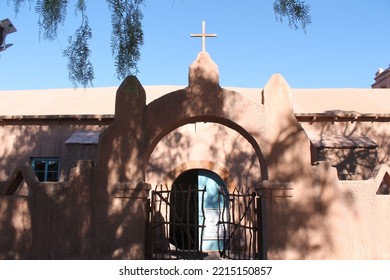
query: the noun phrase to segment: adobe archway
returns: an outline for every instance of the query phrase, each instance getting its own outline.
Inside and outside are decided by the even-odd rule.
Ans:
[[[96,210],[93,221],[94,228],[105,228],[104,232],[96,231],[96,239],[95,243],[98,254],[104,257],[120,256],[122,258],[144,258],[144,245],[145,227],[140,226],[136,233],[131,225],[137,223],[141,225],[146,222],[146,214],[145,204],[150,186],[146,185],[146,168],[153,150],[161,140],[165,136],[176,129],[189,124],[198,123],[216,124],[220,127],[231,130],[250,147],[257,163],[254,169],[259,175],[258,180],[264,180],[268,178],[267,167],[262,152],[268,144],[264,139],[266,128],[266,117],[265,110],[260,101],[262,97],[260,90],[258,97],[260,102],[253,102],[237,92],[224,89],[219,86],[217,67],[206,52],[202,52],[190,67],[189,86],[181,90],[167,94],[146,105],[146,92],[136,77],[129,77],[123,81],[117,92],[115,107],[115,117],[113,123],[101,135],[99,141],[99,151],[94,190],[95,203],[100,206]],[[234,162],[234,158],[226,158],[226,162]],[[120,252],[116,248],[123,248]],[[172,168],[165,171],[169,172]]]
[[[235,186],[230,188],[233,191],[235,187],[242,190],[246,190],[250,188],[254,191],[254,185],[262,181],[264,176],[262,170],[263,166],[260,148],[256,145],[255,140],[250,138],[250,136],[245,137],[236,130],[229,127],[218,122],[190,122],[175,129],[163,136],[160,136],[160,141],[154,146],[152,151],[147,153],[149,155],[146,161],[145,172],[145,178],[147,182],[153,186],[161,184],[171,185],[172,181],[183,171],[196,168],[206,169],[217,173],[228,185]],[[229,122],[224,119],[224,123]]]
[[[227,129],[234,131],[247,142],[250,144],[253,150],[256,155],[259,166],[259,177],[262,181],[268,178],[267,167],[261,150],[266,147],[264,137],[266,129],[265,114],[264,106],[261,105],[261,92],[259,92],[259,102],[256,103],[246,98],[241,94],[237,92],[224,89],[219,86],[219,76],[217,67],[207,53],[203,52],[198,55],[197,59],[190,67],[189,86],[183,89],[163,95],[146,106],[144,123],[145,127],[144,149],[145,153],[142,161],[145,163],[143,178],[146,179],[147,166],[150,162],[150,157],[152,153],[161,140],[172,132],[179,128],[190,124],[213,123],[219,124]]]

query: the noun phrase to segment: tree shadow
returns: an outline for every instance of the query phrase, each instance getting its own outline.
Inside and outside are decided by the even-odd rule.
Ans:
[[[355,112],[341,112],[337,110],[325,112],[327,117],[323,119],[319,117],[312,124],[305,123],[305,128],[312,133],[316,135],[312,141],[312,161],[329,161],[338,171],[339,180],[367,180],[375,176],[381,164],[389,164],[389,157],[390,147],[386,142],[386,131],[388,131],[389,125],[378,120],[366,121],[360,121],[354,118]]]
[[[2,207],[1,224],[2,233],[1,248],[2,258],[21,259],[89,259],[91,254],[90,237],[90,206],[89,191],[92,166],[90,162],[79,162],[78,166],[74,168],[68,182],[55,183],[47,182],[39,182],[30,166],[24,166],[21,172],[16,169],[15,175],[8,180],[4,186],[7,188],[0,198]],[[18,184],[26,181],[29,190],[28,195],[23,196],[17,195]]]

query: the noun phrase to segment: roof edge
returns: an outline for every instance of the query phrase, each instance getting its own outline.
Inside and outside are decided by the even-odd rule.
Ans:
[[[10,115],[0,116],[0,121],[13,120],[51,120],[66,119],[87,120],[101,120],[112,119],[114,118],[114,114],[104,114],[100,115]]]

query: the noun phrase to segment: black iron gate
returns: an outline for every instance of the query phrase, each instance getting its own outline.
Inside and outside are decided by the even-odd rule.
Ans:
[[[218,251],[211,252],[202,249],[203,234],[207,223],[207,217],[199,222],[198,213],[202,213],[205,218],[205,210],[202,202],[206,189],[195,186],[177,186],[171,189],[164,185],[159,185],[151,192],[150,203],[149,244],[149,257],[153,259],[197,259],[214,258],[245,259],[262,259],[262,255],[261,200],[254,192],[243,193],[237,190],[229,194],[223,193],[222,188],[219,194],[220,199],[227,199],[227,204],[218,211],[219,217],[216,226],[218,242]]]

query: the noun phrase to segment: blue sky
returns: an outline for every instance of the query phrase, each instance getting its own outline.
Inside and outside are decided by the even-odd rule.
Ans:
[[[369,88],[374,81],[374,75],[379,67],[387,68],[390,62],[390,33],[389,24],[390,0],[373,0],[369,1],[357,0],[306,0],[311,6],[312,23],[306,31],[291,29],[286,21],[282,23],[276,21],[272,6],[273,0],[145,0],[143,25],[145,36],[145,41],[141,51],[138,78],[145,85],[187,85],[188,66],[193,62],[201,48],[201,39],[191,38],[190,33],[201,33],[201,22],[205,20],[207,33],[217,33],[218,37],[207,39],[206,48],[213,59],[219,66],[221,86],[256,87],[263,87],[273,73],[281,73],[293,88]],[[73,7],[68,11],[68,20],[59,30],[57,40],[50,42],[40,40],[37,22],[38,18],[34,11],[27,3],[24,9],[16,17],[12,7],[7,6],[7,0],[0,0],[0,19],[10,18],[18,31],[8,36],[7,43],[15,43],[12,47],[0,54],[0,90],[63,88],[74,87],[68,78],[65,58],[61,55],[67,44],[68,37],[73,34],[81,18],[74,16]],[[110,46],[111,29],[109,12],[105,0],[90,0],[88,4],[90,23],[94,33],[91,45],[95,74],[94,87],[117,86],[122,82],[116,78]]]

